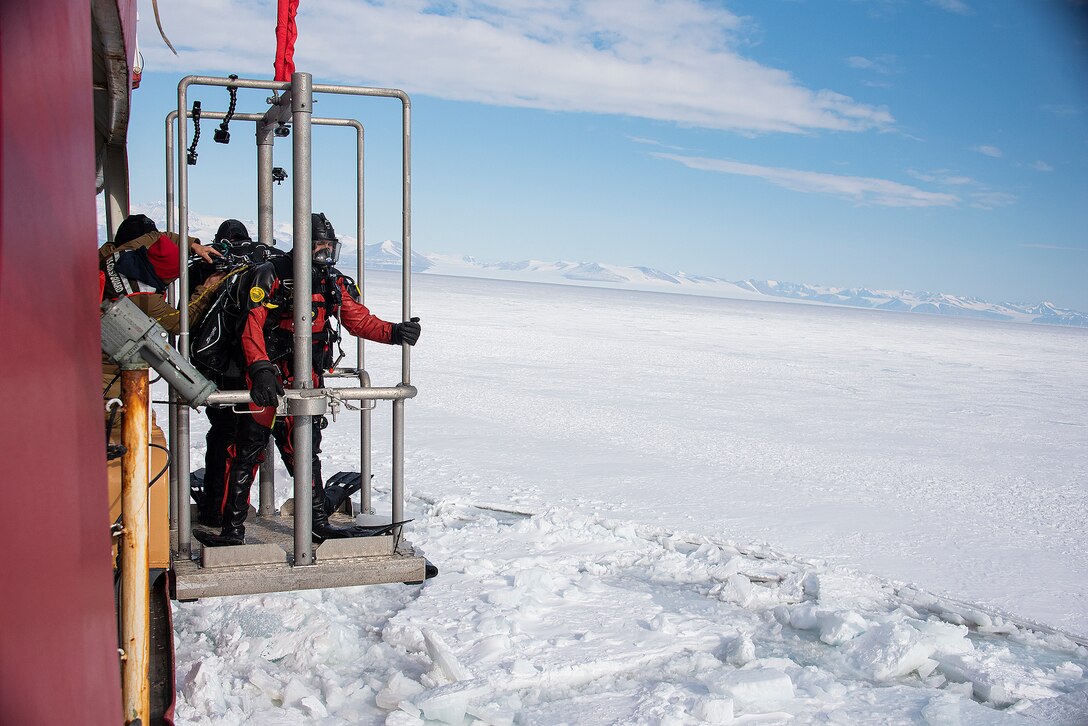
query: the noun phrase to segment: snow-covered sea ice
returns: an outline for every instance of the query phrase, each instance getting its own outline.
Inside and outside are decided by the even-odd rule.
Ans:
[[[1083,550],[1088,396],[1079,383],[1088,371],[1088,335],[1081,331],[855,311],[433,277],[417,280],[414,303],[425,330],[411,361],[419,396],[407,405],[407,537],[440,567],[441,575],[421,586],[395,585],[207,600],[175,606],[179,723],[341,724],[669,724],[736,723],[1076,724],[1088,721],[1088,650],[1061,631],[1088,631],[1088,557]],[[347,415],[324,432],[326,471],[356,468],[357,424]],[[388,510],[388,413],[375,413],[376,500]],[[395,276],[374,274],[366,302],[377,311],[394,309]],[[368,347],[368,367],[377,386],[396,374],[395,352]],[[277,464],[277,494],[288,497],[290,476]],[[699,319],[702,337],[690,341],[684,322]],[[193,446],[202,442],[202,423],[194,416]]]

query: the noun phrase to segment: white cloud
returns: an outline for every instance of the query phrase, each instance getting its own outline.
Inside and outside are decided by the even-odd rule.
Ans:
[[[883,129],[895,124],[892,115],[883,107],[865,104],[832,90],[804,88],[788,71],[769,67],[740,55],[746,21],[721,7],[692,0],[509,0],[491,5],[477,0],[366,2],[355,0],[324,0],[299,6],[296,68],[312,73],[315,80],[398,87],[412,93],[464,101],[552,110],[624,115],[748,133]],[[190,0],[159,5],[165,29],[181,55],[175,59],[159,40],[153,22],[141,22],[146,70],[164,69],[271,77],[274,54],[275,6],[266,0]]]
[[[678,151],[687,151],[682,147],[676,146],[664,143],[653,139],[649,139],[641,137],[627,135],[626,138],[631,141],[636,143],[658,147]]]
[[[984,184],[970,177],[956,174],[949,170],[941,169],[925,172],[918,171],[913,169],[906,172],[912,177],[928,183],[936,184],[946,188],[955,187],[960,195],[965,198],[969,206],[973,208],[989,210],[1014,204],[1019,200],[1015,195],[990,189]]]
[[[971,184],[975,184],[975,181],[970,177],[954,174],[947,170],[941,169],[928,172],[922,172],[913,169],[906,171],[909,175],[917,179],[931,183],[936,183],[953,186],[959,186]]]
[[[982,190],[970,194],[971,206],[975,208],[987,210],[1010,205],[1016,203],[1018,198],[1012,194],[1001,192]]]
[[[884,54],[874,58],[870,58],[861,56],[852,56],[847,58],[846,62],[849,67],[861,70],[868,70],[882,74],[891,74],[895,72],[895,66],[897,62],[897,56],[890,54]]]
[[[996,147],[989,145],[981,145],[973,149],[976,151],[985,155],[996,158],[999,158],[1003,156],[1002,150]]]
[[[966,3],[961,0],[929,0],[929,4],[954,13],[966,15],[974,12]]]
[[[1034,244],[1026,243],[1018,246],[1026,248],[1050,250],[1069,251],[1073,251],[1083,253],[1088,252],[1088,248],[1045,244]]]
[[[778,186],[798,192],[825,194],[849,200],[858,204],[894,207],[914,207],[955,206],[961,201],[957,196],[945,193],[929,192],[906,184],[875,178],[839,175],[749,164],[730,160],[683,156],[654,152],[652,156],[677,162],[693,169],[760,178]]]
[[[1042,107],[1044,111],[1059,116],[1063,117],[1079,115],[1083,110],[1079,107],[1074,105],[1048,104]]]
[[[1054,171],[1054,167],[1042,160],[1039,160],[1029,165],[1033,169],[1042,172],[1049,172]]]

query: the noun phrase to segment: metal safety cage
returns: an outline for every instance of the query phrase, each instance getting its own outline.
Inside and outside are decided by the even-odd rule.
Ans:
[[[315,93],[399,99],[402,106],[402,320],[411,318],[411,170],[410,99],[405,92],[394,89],[313,84],[309,73],[294,73],[290,83],[236,78],[188,76],[178,84],[178,108],[166,118],[167,204],[167,229],[172,232],[176,200],[177,232],[184,240],[188,235],[188,172],[186,156],[188,124],[176,122],[189,117],[187,95],[191,86],[261,89],[280,94],[268,99],[269,107],[263,114],[233,113],[230,119],[256,123],[257,166],[258,242],[273,244],[272,152],[277,130],[290,123],[292,144],[293,237],[307,241],[311,235],[312,189],[311,125],[343,126],[356,129],[358,258],[357,273],[361,288],[364,277],[364,128],[357,120],[312,117]],[[392,522],[403,521],[404,400],[417,394],[410,380],[410,347],[401,345],[401,382],[393,387],[372,387],[364,365],[364,340],[357,339],[359,387],[313,389],[311,349],[312,323],[310,306],[294,306],[294,384],[285,396],[288,415],[294,415],[294,566],[313,564],[311,502],[313,416],[323,414],[330,402],[351,401],[371,402],[362,406],[360,438],[363,513],[371,511],[370,491],[371,453],[371,411],[374,400],[392,401]],[[192,557],[192,525],[190,511],[190,424],[188,408],[172,404],[170,420],[173,463],[171,470],[171,529],[176,529],[178,557]],[[188,274],[188,245],[180,246],[180,276],[178,282],[180,327],[176,345],[183,356],[189,357]],[[311,299],[311,256],[294,255],[294,295],[299,299]],[[273,514],[272,456],[266,455],[261,471],[259,515]],[[208,405],[231,405],[250,402],[249,391],[223,391],[208,396]],[[224,119],[228,114],[202,110],[201,118]],[[175,199],[175,152],[177,166]],[[177,146],[173,145],[175,123]]]
[[[314,117],[310,120],[313,125],[355,128],[356,134],[357,206],[357,279],[360,284],[361,300],[365,294],[365,246],[364,181],[365,129],[356,119]],[[272,143],[259,124],[257,128],[258,159],[258,242],[273,246],[272,163]],[[371,442],[372,423],[371,410],[376,399],[369,399],[361,409],[360,445],[361,511],[370,515],[373,511],[370,482],[372,467]],[[270,440],[260,472],[260,483],[257,513],[261,516],[271,516],[274,511],[274,476],[273,471],[274,445]],[[167,116],[166,129],[167,207],[171,212],[167,221],[167,230],[174,232],[174,142],[177,111],[171,111]],[[370,380],[365,368],[365,343],[360,337],[357,341],[357,369],[352,372],[327,373],[326,378],[356,377],[361,387],[370,388]],[[171,469],[171,530],[178,531],[178,514],[175,500],[178,492],[176,479],[178,468],[176,464]],[[260,124],[266,121],[266,114],[233,113],[229,116],[230,120],[251,121]],[[199,117],[214,120],[229,118],[224,112],[202,111]],[[171,407],[170,432],[176,431],[176,407]],[[221,405],[229,403],[219,395],[215,400]],[[171,390],[171,402],[176,403],[176,393]],[[339,392],[335,398],[344,399]],[[232,399],[231,403],[245,402]],[[193,118],[190,110],[186,117]]]

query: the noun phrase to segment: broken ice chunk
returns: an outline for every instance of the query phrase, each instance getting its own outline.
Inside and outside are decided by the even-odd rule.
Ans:
[[[705,676],[703,680],[712,693],[730,697],[738,710],[749,713],[764,713],[776,710],[794,697],[793,683],[787,674],[779,670],[771,668],[733,669],[723,668]]]

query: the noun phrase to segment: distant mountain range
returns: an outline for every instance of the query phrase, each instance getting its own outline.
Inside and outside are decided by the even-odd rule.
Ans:
[[[1022,322],[1088,327],[1088,315],[1045,302],[1032,305],[1019,303],[991,303],[977,298],[956,296],[943,293],[875,290],[864,288],[842,288],[774,281],[741,280],[731,281],[722,278],[682,273],[668,273],[648,267],[627,267],[602,263],[548,262],[529,260],[514,262],[482,263],[473,258],[412,252],[412,272],[459,276],[652,291],[749,300],[788,300],[809,303]],[[402,250],[399,244],[387,241],[365,245],[366,266],[373,269],[400,270]]]
[[[606,263],[526,260],[514,262],[482,263],[471,257],[412,252],[412,270],[417,273],[675,293],[709,297],[764,301],[785,300],[813,304],[831,305],[1055,325],[1088,327],[1088,314],[1058,307],[1049,302],[1035,304],[987,302],[973,297],[956,296],[943,293],[875,290],[866,288],[843,288],[775,281],[742,280],[736,281],[681,272],[668,273],[652,268],[619,266]],[[388,240],[365,245],[366,266],[371,269],[400,270],[403,249],[399,243]],[[221,219],[190,213],[190,234],[206,241],[212,240]],[[355,265],[355,239],[343,235],[342,268],[347,272]],[[281,223],[275,226],[274,235],[280,247],[290,247],[290,225]],[[165,219],[165,204],[158,203],[135,209],[157,220]],[[104,213],[100,211],[99,238],[105,239]],[[256,233],[256,221],[244,219],[252,234]]]

